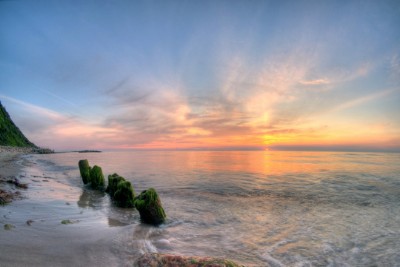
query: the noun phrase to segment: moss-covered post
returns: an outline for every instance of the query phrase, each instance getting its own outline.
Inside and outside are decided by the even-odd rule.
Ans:
[[[125,181],[125,179],[121,176],[120,176],[116,173],[113,174],[108,176],[108,185],[106,191],[106,192],[110,194],[111,197],[115,196],[114,195],[117,190],[118,183],[121,181]]]
[[[133,187],[130,182],[125,180],[126,179],[121,176],[120,176],[116,173],[113,174],[108,176],[108,185],[106,191],[106,192],[110,194],[110,196],[113,200],[117,206],[121,207],[130,208],[134,207],[134,199],[135,195]]]
[[[80,160],[78,164],[79,166],[80,172],[82,179],[83,183],[86,184],[90,182],[90,167],[87,159],[83,159],[85,160]]]
[[[117,205],[117,206],[121,207],[130,208],[134,207],[134,199],[135,195],[134,194],[134,190],[130,182],[121,180],[117,185],[117,189],[114,195],[114,199]]]
[[[158,195],[154,188],[149,189],[144,191],[137,197],[135,199],[134,203],[137,210],[139,211],[142,222],[150,224],[157,225],[162,223],[166,220],[166,215]]]
[[[105,184],[104,177],[101,167],[100,167],[96,165],[90,170],[90,177],[91,187],[95,189],[103,188]]]

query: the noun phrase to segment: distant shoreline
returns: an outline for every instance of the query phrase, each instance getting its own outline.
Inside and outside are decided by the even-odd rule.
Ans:
[[[0,153],[7,152],[11,153],[28,154],[48,154],[69,153],[100,153],[104,151],[96,150],[81,150],[61,151],[55,151],[51,149],[46,148],[28,147],[24,147],[4,146],[0,146]]]
[[[100,153],[103,151],[95,150],[81,150],[79,151],[74,151],[72,152],[85,153]]]

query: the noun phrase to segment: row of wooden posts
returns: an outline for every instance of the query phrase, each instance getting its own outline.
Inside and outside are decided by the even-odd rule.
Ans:
[[[135,196],[134,189],[130,181],[128,181],[123,177],[115,173],[108,176],[108,184],[105,188],[105,179],[101,167],[96,165],[91,167],[87,159],[83,159],[78,163],[83,183],[96,190],[105,190],[110,196],[115,205],[125,208],[135,208],[139,211],[140,217],[142,222],[149,224],[158,225],[166,221],[166,215],[161,203],[159,196],[154,188],[150,188],[141,192],[138,196]]]

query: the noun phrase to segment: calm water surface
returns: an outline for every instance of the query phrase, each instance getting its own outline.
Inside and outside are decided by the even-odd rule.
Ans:
[[[186,255],[204,255],[230,258],[248,266],[400,266],[400,153],[281,152],[142,152],[110,152],[83,154],[73,153],[31,156],[46,172],[77,187],[83,187],[77,166],[78,159],[87,158],[91,165],[100,165],[106,175],[116,172],[132,182],[137,193],[149,187],[157,188],[168,217],[167,223],[158,228],[141,225],[136,211],[113,208],[107,195],[97,194],[86,189],[76,201],[77,205],[82,208],[102,210],[99,220],[107,221],[109,227],[119,227],[128,233],[113,241],[131,260],[144,252],[176,253]]]

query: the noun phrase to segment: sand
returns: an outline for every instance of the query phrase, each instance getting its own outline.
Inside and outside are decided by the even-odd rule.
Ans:
[[[24,186],[17,181],[16,175],[19,173],[21,166],[16,163],[16,162],[19,157],[21,153],[19,152],[13,152],[5,151],[0,153],[0,204],[11,202],[12,200],[21,198],[21,190]]]
[[[135,245],[132,239],[135,230],[133,226],[119,221],[118,219],[124,211],[114,210],[110,211],[106,198],[102,194],[69,184],[34,170],[36,164],[19,152],[10,152],[0,151],[0,174],[3,179],[17,178],[20,182],[28,185],[28,189],[17,188],[12,184],[0,181],[0,188],[12,193],[19,192],[11,203],[0,205],[0,266],[132,266],[135,254]],[[118,212],[115,216],[106,214]]]
[[[2,176],[10,176],[18,174],[21,168],[21,165],[17,164],[17,160],[20,156],[23,153],[18,152],[2,151],[0,151],[0,171]]]

